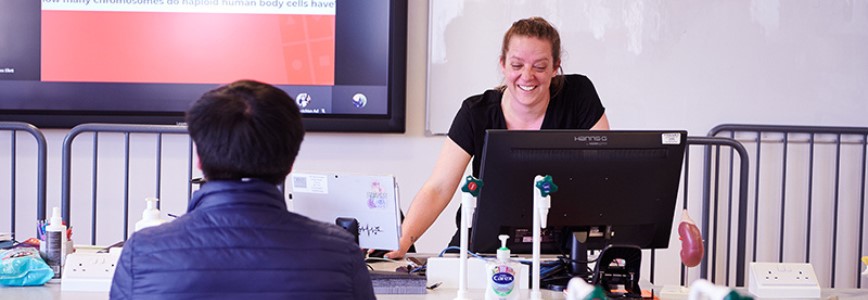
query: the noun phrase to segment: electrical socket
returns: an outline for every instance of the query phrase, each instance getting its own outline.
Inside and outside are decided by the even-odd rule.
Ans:
[[[755,296],[761,298],[820,298],[820,287],[817,280],[817,277],[811,264],[803,263],[751,263],[749,271],[750,275],[749,282],[749,292]]]
[[[111,287],[111,283],[120,254],[120,251],[106,253],[74,253],[67,255],[62,273],[61,282],[61,291],[89,291],[108,292]]]

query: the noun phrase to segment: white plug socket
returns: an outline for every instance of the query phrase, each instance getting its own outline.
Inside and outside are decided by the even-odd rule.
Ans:
[[[818,283],[817,277],[811,264],[801,263],[751,263],[749,271],[750,276],[749,281],[749,292],[755,296],[761,298],[820,298],[820,287]]]
[[[74,253],[67,255],[61,279],[61,291],[91,291],[108,292],[111,287],[111,283],[121,251],[113,252],[107,253]]]

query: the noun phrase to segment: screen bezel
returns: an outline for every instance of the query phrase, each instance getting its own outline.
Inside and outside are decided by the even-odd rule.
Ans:
[[[306,131],[347,132],[386,132],[401,133],[405,132],[407,0],[379,0],[375,1],[341,1],[336,8],[336,30],[335,85],[386,85],[388,100],[386,114],[302,114]],[[0,101],[38,101],[48,99],[68,99],[73,96],[76,101],[103,101],[99,110],[82,110],[71,107],[58,109],[49,102],[39,109],[19,108],[12,105],[7,108],[0,108],[0,120],[26,122],[41,128],[70,128],[82,123],[123,123],[172,125],[183,123],[185,109],[205,91],[215,88],[220,84],[161,84],[115,83],[51,82],[31,80],[1,80]],[[111,100],[121,98],[137,103],[161,97],[173,101],[190,100],[182,105],[156,107],[144,105],[131,109],[114,109],[108,104]],[[353,38],[359,34],[346,30],[364,30],[357,24],[369,24],[373,27],[386,27],[387,36],[379,36],[370,41]],[[386,78],[374,83],[364,72],[370,68],[387,72]],[[367,59],[369,65],[358,65],[365,55],[376,55],[378,59]],[[366,12],[375,12],[376,16],[368,19],[360,15]],[[337,73],[342,68],[355,71]],[[355,51],[345,49],[360,49],[361,46],[368,50]],[[277,86],[287,91],[291,86]],[[32,14],[32,6],[26,10]],[[165,90],[173,90],[172,94]]]

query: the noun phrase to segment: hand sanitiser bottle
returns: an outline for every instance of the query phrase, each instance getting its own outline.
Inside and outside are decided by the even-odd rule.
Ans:
[[[519,289],[518,285],[520,268],[519,263],[513,261],[510,257],[510,251],[506,246],[506,242],[509,237],[508,235],[499,235],[498,237],[501,241],[501,246],[497,251],[497,256],[496,260],[488,262],[486,266],[486,279],[487,285],[485,295],[485,300],[505,300],[518,299],[519,295]]]
[[[145,199],[147,202],[147,206],[144,210],[142,214],[142,219],[135,224],[135,231],[138,231],[144,228],[149,227],[155,226],[168,222],[160,216],[160,211],[156,207],[156,202],[160,200],[156,199],[158,198],[148,197]]]

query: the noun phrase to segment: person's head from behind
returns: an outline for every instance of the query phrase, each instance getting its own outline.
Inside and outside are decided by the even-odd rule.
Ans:
[[[290,171],[300,147],[304,134],[300,111],[291,97],[283,91],[271,85],[251,80],[240,80],[204,93],[187,112],[186,118],[189,134],[196,145],[201,167],[206,180],[235,180],[243,178],[255,178],[276,184],[283,182]]]
[[[514,22],[504,35],[499,61],[505,82],[503,87],[519,101],[526,104],[549,97],[549,89],[553,84],[555,92],[560,89],[560,77],[556,77],[561,69],[561,41],[557,29],[544,19],[540,17],[532,17]]]

